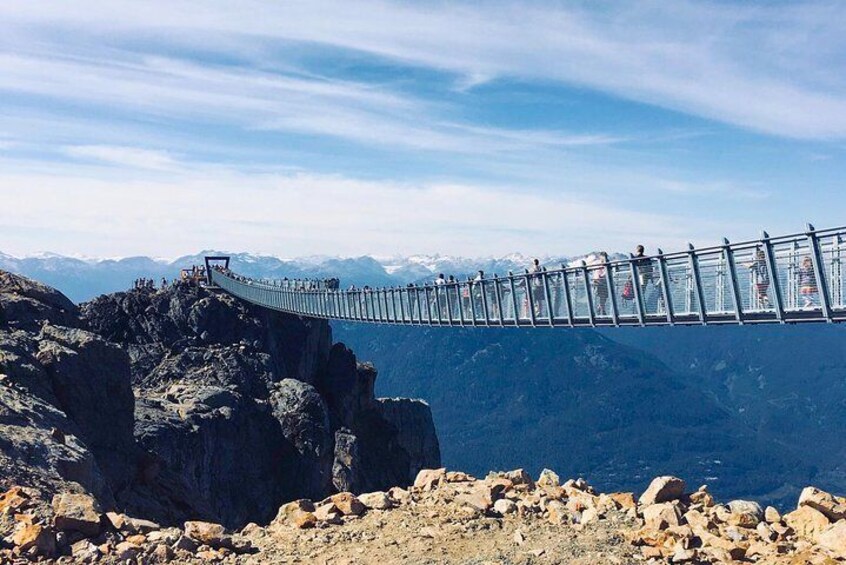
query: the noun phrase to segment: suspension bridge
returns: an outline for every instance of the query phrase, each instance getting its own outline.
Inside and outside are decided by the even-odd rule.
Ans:
[[[846,281],[844,263],[846,227],[818,230],[809,225],[805,232],[775,237],[763,233],[760,239],[696,249],[691,245],[684,251],[610,261],[606,260],[528,270],[518,273],[452,282],[442,281],[387,288],[340,288],[336,281],[282,280],[252,279],[230,271],[228,256],[206,256],[207,285],[259,306],[304,317],[382,324],[488,327],[566,327],[753,324],[846,321]]]

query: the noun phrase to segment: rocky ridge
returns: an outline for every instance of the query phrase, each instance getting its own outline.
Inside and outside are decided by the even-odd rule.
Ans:
[[[60,293],[35,281],[0,271],[0,490],[20,485],[29,493],[35,525],[52,515],[51,498],[56,495],[74,494],[90,496],[99,509],[122,512],[167,526],[191,520],[213,521],[235,529],[249,522],[269,523],[282,502],[304,496],[321,497],[340,491],[359,492],[412,482],[418,469],[439,464],[439,450],[429,409],[424,403],[405,399],[376,399],[373,394],[376,371],[372,366],[358,363],[353,352],[333,341],[328,324],[265,311],[198,287],[181,284],[161,290],[136,290],[104,296],[78,307]],[[58,553],[69,549],[58,537]]]
[[[362,564],[509,563],[631,564],[640,563],[832,565],[846,562],[846,499],[809,487],[803,491],[796,509],[782,516],[775,508],[740,499],[719,505],[704,486],[690,493],[683,480],[672,476],[657,477],[639,497],[630,492],[600,493],[582,479],[561,481],[556,473],[545,469],[536,481],[523,470],[490,473],[484,480],[441,468],[421,470],[412,486],[362,494],[337,493],[319,501],[301,499],[281,505],[275,519],[265,528],[252,522],[236,533],[214,523],[190,520],[178,527],[166,527],[113,512],[104,513],[88,495],[62,494],[52,500],[50,519],[36,519],[31,508],[39,507],[28,489],[14,488],[0,495],[0,521],[9,547],[0,550],[0,562],[33,559],[51,560],[61,545],[68,548],[59,562],[153,564],[174,562]]]

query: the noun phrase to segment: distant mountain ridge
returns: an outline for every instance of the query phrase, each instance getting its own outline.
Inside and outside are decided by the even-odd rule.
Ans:
[[[423,255],[380,257],[364,256],[349,258],[314,256],[285,260],[274,256],[248,253],[230,253],[211,250],[205,250],[195,254],[182,256],[175,259],[165,259],[137,256],[116,259],[81,258],[48,253],[19,257],[0,252],[0,269],[22,274],[59,288],[75,302],[81,302],[102,294],[129,288],[138,277],[147,277],[158,283],[163,278],[171,280],[177,277],[180,269],[203,263],[206,255],[226,255],[231,258],[233,270],[248,276],[274,278],[320,278],[339,277],[344,285],[388,286],[430,281],[440,273],[464,278],[482,270],[486,273],[504,275],[510,272],[521,272],[531,264],[532,257],[517,253],[513,253],[498,257],[472,258],[444,255]],[[547,268],[556,268],[564,264],[574,264],[583,259],[590,261],[596,259],[596,253],[578,257],[538,257]]]

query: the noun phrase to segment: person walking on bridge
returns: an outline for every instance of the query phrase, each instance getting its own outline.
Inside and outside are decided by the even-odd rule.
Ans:
[[[754,260],[746,266],[750,269],[751,281],[755,288],[759,308],[769,308],[770,304],[768,294],[768,289],[770,285],[770,275],[767,266],[766,257],[763,249],[759,248],[756,251]]]
[[[446,306],[447,302],[447,298],[446,294],[447,288],[447,281],[444,274],[440,273],[434,282],[434,287],[433,291],[435,296],[433,302],[436,302],[438,306],[435,311],[439,314],[439,318],[442,322],[447,314],[447,310]]]
[[[606,307],[609,293],[607,278],[608,270],[607,272],[608,255],[606,251],[601,251],[595,263],[598,267],[592,270],[592,277],[595,294],[597,299],[596,308],[596,314],[600,316],[608,315]]]
[[[535,258],[529,268],[528,273],[531,279],[530,290],[532,294],[535,315],[539,317],[544,315],[545,307],[545,300],[542,276],[542,269],[538,258]]]
[[[812,260],[810,256],[805,256],[798,272],[798,281],[799,291],[804,300],[802,308],[812,308],[816,306],[814,297],[818,297],[818,286]]]
[[[654,267],[652,262],[645,254],[645,249],[643,245],[637,245],[634,258],[638,276],[638,282],[640,291],[640,295],[645,305],[648,305],[650,297],[647,293],[649,285],[654,282]]]

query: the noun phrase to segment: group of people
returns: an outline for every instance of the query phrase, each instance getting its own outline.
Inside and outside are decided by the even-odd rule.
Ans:
[[[646,256],[644,246],[638,245],[632,258],[633,269],[637,275],[637,283],[641,298],[646,305],[657,302],[659,310],[663,305],[665,298],[662,289],[663,281],[656,274],[652,259]],[[763,248],[759,247],[755,250],[752,261],[740,264],[749,270],[750,282],[755,290],[756,308],[767,309],[771,308],[770,294],[771,276],[766,254]],[[801,263],[796,270],[796,287],[802,299],[802,308],[813,308],[818,305],[819,291],[815,269],[811,256],[804,256]],[[607,315],[607,304],[610,290],[607,279],[608,273],[608,255],[605,251],[598,253],[598,258],[592,263],[591,276],[594,294],[596,298],[596,315]],[[634,277],[630,275],[623,286],[621,297],[624,301],[631,301],[636,298]],[[669,281],[675,281],[671,271],[666,271]]]
[[[808,256],[804,256],[796,272],[796,284],[800,295],[803,301],[801,308],[816,308],[819,295],[819,290],[812,258]],[[762,248],[757,248],[754,260],[746,265],[751,270],[752,282],[755,286],[758,300],[764,308],[770,308],[769,289],[771,281],[765,253]]]
[[[134,290],[153,290],[156,288],[154,279],[146,278],[142,277],[142,278],[135,279],[133,286]],[[160,284],[161,284],[160,288],[163,289],[168,286],[168,282],[166,278],[162,277]]]
[[[562,305],[567,286],[564,282],[552,277],[567,277],[564,271],[555,270],[548,274],[546,269],[536,257],[520,276],[499,277],[487,278],[483,269],[461,281],[453,275],[438,274],[431,284],[420,286],[411,283],[407,284],[409,298],[407,315],[413,318],[471,319],[528,318],[530,310],[540,318],[564,313]],[[637,245],[632,256],[630,271],[621,289],[609,284],[608,277],[613,268],[605,251],[600,252],[586,265],[595,315],[608,316],[608,302],[613,288],[617,288],[624,305],[631,309],[638,298],[649,312],[659,312],[667,305],[663,284],[677,281],[672,269],[662,269],[660,273],[654,259],[646,255],[644,245]],[[755,308],[766,309],[771,307],[770,293],[771,279],[769,263],[764,248],[757,247],[748,262],[737,264],[748,269],[750,283],[754,291]],[[813,308],[818,306],[819,292],[816,273],[811,256],[805,256],[793,270],[795,274],[795,295],[802,298],[801,308]],[[339,278],[311,279],[285,279],[276,286],[301,291],[340,290]],[[360,290],[358,303],[355,307],[367,312],[369,297],[373,289],[367,286],[357,289],[353,284],[348,290],[352,292]],[[135,288],[153,288],[153,281],[149,279],[137,279]],[[232,273],[220,266],[214,268],[235,278],[252,284],[252,280]],[[205,274],[195,267],[192,272],[196,277]],[[547,277],[554,278],[551,282],[544,282]],[[162,278],[162,288],[168,284]],[[430,312],[424,316],[421,310]]]

